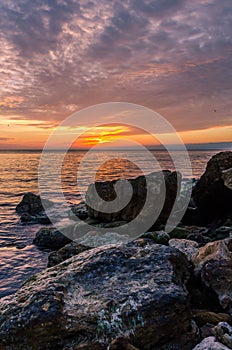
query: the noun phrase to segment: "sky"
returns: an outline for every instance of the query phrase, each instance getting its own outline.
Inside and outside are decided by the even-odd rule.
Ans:
[[[69,0],[2,0],[0,6],[0,149],[15,149],[42,148],[48,137],[60,122],[74,112],[95,104],[110,102],[127,102],[143,105],[159,113],[173,125],[185,143],[223,143],[232,141],[232,4],[231,0]],[[137,138],[146,144],[150,144],[150,138],[132,127],[128,129],[119,125],[110,129],[98,128],[94,133],[87,133],[79,142],[79,147],[90,147],[98,142],[107,143],[117,139],[119,134]]]

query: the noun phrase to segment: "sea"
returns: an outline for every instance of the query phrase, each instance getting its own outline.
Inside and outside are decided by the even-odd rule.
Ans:
[[[16,206],[21,200],[23,195],[27,192],[39,193],[38,179],[41,175],[39,169],[41,161],[41,151],[0,151],[0,158],[0,298],[13,293],[33,274],[46,268],[48,252],[40,250],[32,244],[33,238],[41,226],[37,224],[28,225],[21,223],[20,219],[15,210]],[[69,151],[65,156],[62,166],[62,189],[66,200],[70,205],[80,203],[83,199],[88,186],[93,180],[100,181],[112,180],[122,178],[132,178],[142,174],[147,174],[156,169],[176,170],[172,157],[164,151],[150,151],[153,158],[145,156],[143,151],[131,150],[106,151],[100,150],[87,155],[88,151]],[[193,178],[198,179],[203,173],[210,158],[219,151],[194,150],[188,152],[191,168],[188,172],[184,174],[184,178]],[[47,182],[42,186],[46,186],[48,191],[52,186],[55,174],[54,165],[59,156],[59,152],[50,151],[51,163],[47,165]],[[185,168],[185,160],[181,151],[176,151],[179,158],[179,166]],[[82,168],[79,173],[78,168]]]

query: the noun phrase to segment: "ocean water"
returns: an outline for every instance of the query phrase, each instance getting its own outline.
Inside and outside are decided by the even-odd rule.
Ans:
[[[32,243],[33,238],[41,226],[36,224],[34,225],[26,225],[21,223],[19,217],[15,211],[15,207],[20,201],[24,193],[29,192],[38,193],[38,168],[40,160],[40,152],[34,152],[16,151],[18,152],[5,151],[0,153],[0,297],[13,293],[30,275],[46,267],[48,252],[38,250]],[[93,178],[97,180],[111,180],[121,178],[131,178],[140,175],[142,168],[144,173],[148,173],[155,169],[164,169],[175,170],[173,163],[167,153],[163,151],[153,151],[154,161],[146,158],[142,151],[99,151],[91,154],[85,162],[82,170],[78,176],[78,187],[77,184],[77,170],[80,164],[83,164],[83,158],[86,152],[69,152],[65,158],[62,169],[62,187],[67,201],[71,204],[76,204],[80,202],[89,184]],[[187,173],[186,177],[190,177],[199,178],[204,171],[208,160],[217,152],[213,151],[190,151],[189,155],[191,162],[192,174]],[[54,175],[54,170],[52,165],[56,164],[56,160],[59,155],[57,151],[50,154],[52,162],[48,165],[46,186],[48,191],[52,187]],[[179,164],[184,167],[181,151],[179,153]]]

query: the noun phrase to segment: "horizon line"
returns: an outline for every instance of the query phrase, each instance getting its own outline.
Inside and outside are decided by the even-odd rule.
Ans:
[[[186,149],[191,151],[213,151],[232,150],[232,142],[222,142],[200,143],[195,143],[185,144]],[[12,148],[6,149],[0,149],[0,152],[20,152],[18,151],[25,152],[43,152],[41,151],[50,152],[60,152],[66,150],[63,148],[56,148],[45,150],[42,148]],[[96,151],[127,151],[140,150],[140,147],[108,147],[104,148],[98,147],[100,148],[96,148]],[[151,151],[164,151],[166,150],[165,146],[159,145],[147,145],[146,148]],[[87,148],[71,148],[66,151],[68,152],[75,152],[88,151],[92,149],[91,147]],[[168,145],[172,150],[181,151],[180,146],[181,145],[175,144]]]

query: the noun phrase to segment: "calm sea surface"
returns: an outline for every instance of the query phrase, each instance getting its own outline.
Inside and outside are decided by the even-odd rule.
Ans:
[[[12,293],[32,274],[46,267],[48,253],[38,250],[32,243],[33,238],[40,227],[39,225],[25,225],[21,223],[18,216],[15,211],[15,207],[20,201],[23,194],[30,191],[38,194],[38,166],[40,159],[40,152],[18,152],[0,152],[0,297]],[[69,152],[66,157],[62,170],[62,184],[66,199],[71,204],[78,204],[82,199],[80,194],[84,194],[89,183],[89,176],[93,175],[95,166],[101,161],[102,165],[96,175],[96,180],[108,180],[133,177],[137,176],[141,174],[141,167],[145,173],[150,173],[153,169],[151,161],[146,159],[142,151],[122,151],[116,152],[104,151],[100,151],[91,154],[89,158],[86,162],[84,168],[79,177],[80,183],[78,189],[76,183],[77,173],[77,169],[84,156],[84,152]],[[192,176],[198,179],[204,171],[207,162],[213,154],[218,153],[214,151],[190,151],[189,154],[192,166]],[[162,169],[175,170],[172,161],[165,152],[159,151],[152,152]],[[48,177],[46,185],[49,189],[53,181],[53,170],[48,166]],[[52,155],[52,163],[55,164],[58,154],[54,152]],[[110,161],[107,159],[110,157],[115,159]],[[180,165],[182,160],[180,153]],[[126,160],[130,158],[130,162]]]

